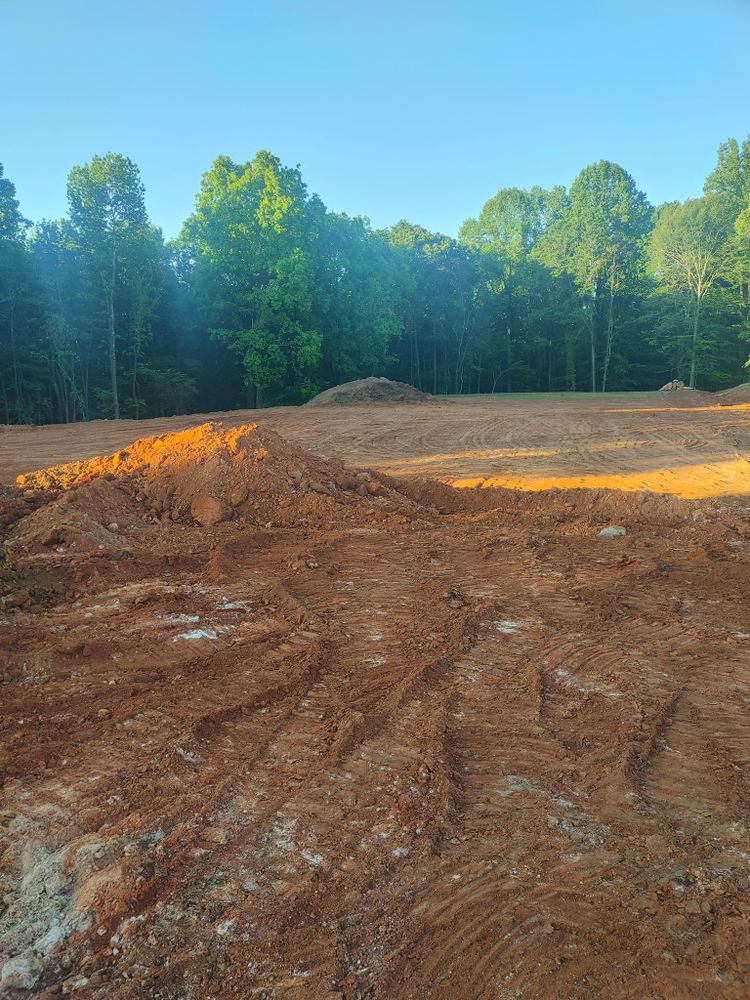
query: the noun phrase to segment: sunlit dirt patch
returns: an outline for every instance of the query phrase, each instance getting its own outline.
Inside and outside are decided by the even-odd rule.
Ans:
[[[539,491],[554,489],[602,489],[667,493],[686,499],[698,499],[725,496],[740,496],[750,493],[750,462],[743,458],[709,465],[689,465],[625,474],[602,475],[598,474],[571,476],[560,475],[542,476],[499,475],[482,477],[478,476],[462,478],[440,477],[442,481],[458,488],[500,488]]]

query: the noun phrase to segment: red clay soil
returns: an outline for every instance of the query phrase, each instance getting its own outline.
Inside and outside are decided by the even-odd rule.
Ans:
[[[415,476],[348,469],[262,427],[212,425],[138,442],[108,457],[46,470],[3,492],[0,656],[2,807],[0,814],[0,996],[111,1000],[242,998],[746,998],[749,974],[750,740],[750,526],[740,478],[733,497],[695,499],[606,489],[456,489]],[[630,456],[672,453],[679,433],[692,434],[694,466],[745,434],[746,411],[639,414],[624,408],[620,449],[592,451],[574,433],[565,455],[536,456],[535,474],[563,467],[571,474],[630,475]],[[494,431],[486,408],[449,406],[456,420],[435,449],[435,466],[487,482],[498,450],[534,451],[551,432],[543,406],[535,422],[527,402],[525,429]],[[391,416],[382,409],[380,426],[347,430],[331,416],[317,450],[361,455],[368,433],[374,467]],[[582,407],[575,420],[596,425],[595,444],[616,436],[615,416]],[[424,425],[403,430],[402,465],[425,458]],[[653,432],[641,447],[629,431],[642,417]],[[301,417],[276,410],[273,429]],[[519,453],[511,472],[522,479],[529,471]],[[21,444],[43,431],[8,434]],[[609,539],[598,532],[614,525],[626,530]]]

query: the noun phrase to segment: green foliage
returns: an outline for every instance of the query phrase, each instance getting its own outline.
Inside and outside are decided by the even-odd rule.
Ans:
[[[721,287],[721,279],[727,277],[730,269],[729,242],[733,234],[735,213],[732,200],[725,195],[711,194],[698,199],[663,206],[656,216],[649,247],[651,268],[656,279],[665,290],[689,296],[692,316],[689,353],[690,357],[689,384],[694,387],[701,350],[710,344],[700,326],[701,312],[705,298]]]
[[[138,167],[120,154],[108,153],[72,170],[68,180],[69,218],[31,225],[22,215],[14,187],[0,167],[0,420],[12,422],[71,421],[124,414],[135,418],[252,405],[302,402],[326,386],[370,375],[390,375],[433,393],[653,388],[676,376],[715,389],[741,380],[750,337],[750,138],[722,144],[702,198],[652,209],[630,175],[618,165],[604,160],[583,169],[569,189],[502,188],[451,238],[403,220],[385,231],[372,231],[368,220],[330,212],[304,184],[300,171],[263,150],[244,164],[220,155],[202,177],[194,211],[170,246],[148,219]]]

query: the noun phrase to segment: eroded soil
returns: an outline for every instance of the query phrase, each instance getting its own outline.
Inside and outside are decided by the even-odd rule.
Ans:
[[[658,998],[747,997],[750,972],[750,673],[748,484],[743,466],[748,410],[669,410],[607,402],[438,405],[369,412],[271,410],[260,429],[212,427],[128,449],[116,459],[33,475],[3,499],[5,565],[0,570],[2,833],[0,940],[4,997],[128,998]],[[694,465],[700,499],[601,489],[528,492],[447,488],[412,475],[430,470],[449,479],[662,476]],[[133,440],[132,424],[18,431],[3,434],[4,468],[15,472],[112,450]],[[400,474],[349,471],[334,459]],[[612,524],[627,530],[616,538],[598,535]]]

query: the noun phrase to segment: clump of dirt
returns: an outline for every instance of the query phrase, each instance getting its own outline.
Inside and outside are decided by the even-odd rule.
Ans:
[[[307,406],[331,405],[350,406],[377,404],[413,404],[434,402],[435,398],[407,384],[380,377],[371,377],[346,383],[327,389],[308,401]]]
[[[716,394],[716,401],[721,405],[750,404],[750,381],[720,392]]]

